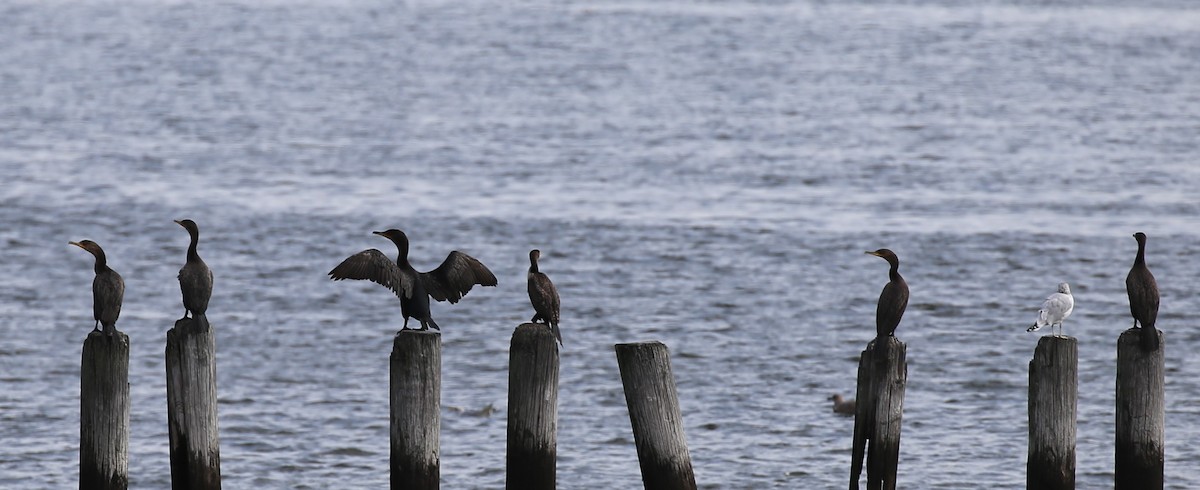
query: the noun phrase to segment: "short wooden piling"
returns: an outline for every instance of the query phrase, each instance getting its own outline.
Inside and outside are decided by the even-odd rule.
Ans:
[[[431,490],[440,488],[440,397],[441,335],[429,331],[403,330],[395,336],[390,361],[390,480],[392,489]]]
[[[644,487],[649,490],[693,490],[697,488],[684,433],[679,402],[667,347],[659,341],[642,343],[616,344],[615,348],[643,478]]]
[[[851,473],[849,489],[858,489],[864,457],[867,469],[867,488],[871,490],[895,490],[898,465],[903,403],[907,378],[906,345],[890,335],[885,339],[884,359],[875,359],[874,341],[861,353],[858,374],[857,396]]]
[[[559,353],[555,337],[549,328],[544,324],[524,323],[517,327],[512,337],[510,349],[507,434],[506,488],[512,490],[553,490],[556,486],[556,444]]]
[[[84,342],[82,355],[80,405],[80,478],[79,489],[84,490],[124,490],[128,488],[128,449],[130,414],[130,395],[128,377],[129,339],[125,333],[115,332],[113,336],[94,330]]]
[[[1115,490],[1154,490],[1163,488],[1165,404],[1164,391],[1164,352],[1167,338],[1159,331],[1159,347],[1151,352],[1144,352],[1139,345],[1140,329],[1128,329],[1119,336],[1117,347],[1115,457]]]
[[[1077,358],[1077,341],[1074,337],[1043,336],[1039,341],[1029,365],[1028,407],[1029,441],[1027,465],[1027,490],[1063,490],[1075,488],[1076,448],[1076,420],[1078,391]]]
[[[213,490],[221,488],[220,463],[218,430],[215,337],[205,318],[201,316],[197,319],[187,318],[176,321],[175,326],[167,332],[166,352],[167,392],[171,476],[172,488],[176,490]]]

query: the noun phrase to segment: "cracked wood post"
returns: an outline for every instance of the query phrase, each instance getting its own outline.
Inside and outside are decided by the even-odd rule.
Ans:
[[[197,319],[179,319],[167,333],[166,351],[167,391],[171,478],[172,490],[215,490],[221,488],[220,461],[218,432],[215,336],[204,316]]]
[[[556,486],[556,441],[559,368],[559,354],[557,340],[546,324],[524,323],[517,327],[512,337],[510,347],[506,468],[506,488],[512,490],[553,490]]]
[[[390,361],[390,480],[392,489],[432,490],[440,487],[440,395],[441,337],[439,333],[414,330],[402,330],[395,336]]]
[[[871,490],[895,490],[898,465],[903,403],[907,379],[906,345],[893,336],[882,339],[886,342],[884,359],[874,360],[874,341],[870,343],[861,355],[858,374],[856,408],[851,471],[849,489],[858,489],[864,457],[867,469],[867,488]]]
[[[1075,488],[1076,453],[1076,422],[1078,391],[1078,362],[1077,341],[1074,337],[1043,336],[1039,340],[1029,367],[1028,405],[1029,441],[1027,465],[1027,490],[1063,490]]]
[[[641,469],[644,487],[649,490],[693,490],[697,488],[684,433],[680,408],[667,347],[659,341],[616,345],[615,349]]]
[[[1165,403],[1164,394],[1164,353],[1167,338],[1159,332],[1160,342],[1158,348],[1150,352],[1143,351],[1139,345],[1140,329],[1128,329],[1119,336],[1117,347],[1115,457],[1115,490],[1151,490],[1163,488]]]
[[[117,332],[112,336],[93,330],[84,342],[82,354],[80,405],[80,490],[124,490],[128,488],[128,449],[130,414],[130,395],[128,377],[129,339],[125,333]]]

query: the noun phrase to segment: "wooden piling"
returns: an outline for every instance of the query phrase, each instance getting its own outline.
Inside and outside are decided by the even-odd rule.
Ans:
[[[556,443],[559,358],[558,344],[552,331],[544,324],[524,323],[517,327],[512,337],[510,349],[507,434],[506,488],[512,490],[554,490],[556,486]]]
[[[402,330],[395,336],[390,361],[390,480],[392,489],[431,490],[440,488],[440,393],[441,339],[440,334],[428,331]]]
[[[177,320],[175,326],[167,332],[166,352],[167,392],[171,476],[172,488],[176,490],[215,490],[221,488],[220,461],[218,432],[215,336],[204,316]]]
[[[130,395],[128,377],[129,339],[125,333],[115,332],[112,336],[98,331],[92,331],[84,342],[82,355],[80,405],[80,478],[79,489],[84,490],[124,490],[128,488],[128,449],[130,414]]]
[[[649,490],[693,490],[697,488],[684,433],[679,402],[667,347],[659,341],[642,343],[616,344],[615,348],[643,478],[644,487]]]
[[[1074,337],[1043,336],[1039,341],[1029,365],[1028,407],[1029,441],[1027,465],[1027,490],[1066,490],[1075,488],[1076,448],[1076,420],[1078,393],[1077,356],[1077,341]]]
[[[1159,347],[1153,351],[1145,352],[1140,346],[1140,330],[1131,328],[1123,332],[1118,339],[1117,350],[1115,456],[1115,490],[1154,490],[1163,488],[1165,404],[1164,391],[1164,356],[1166,337],[1159,331]]]
[[[858,375],[857,395],[851,473],[849,489],[858,489],[864,457],[867,471],[867,488],[871,490],[895,490],[898,465],[903,403],[907,378],[906,345],[892,335],[881,340],[887,343],[884,347],[884,359],[875,359],[874,340],[861,354]]]

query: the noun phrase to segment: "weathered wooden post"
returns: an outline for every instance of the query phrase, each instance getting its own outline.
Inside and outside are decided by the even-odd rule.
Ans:
[[[129,341],[127,334],[116,332],[112,336],[98,331],[92,331],[84,342],[82,355],[80,405],[80,490],[124,490],[128,488],[128,449],[130,413],[130,397],[128,375]]]
[[[1076,461],[1076,418],[1078,393],[1077,358],[1077,341],[1074,337],[1042,336],[1039,341],[1029,365],[1028,409],[1029,437],[1027,468],[1027,489],[1050,490],[1074,489]]]
[[[1167,338],[1159,331],[1159,345],[1154,351],[1146,352],[1139,345],[1140,329],[1128,329],[1119,336],[1117,347],[1115,457],[1115,490],[1150,490],[1163,489],[1165,404],[1164,391],[1164,352]]]
[[[218,430],[215,337],[204,316],[177,320],[175,326],[167,332],[166,352],[167,390],[171,477],[172,489],[212,490],[221,488],[220,463]]]
[[[430,331],[402,330],[395,336],[390,361],[390,480],[392,489],[432,490],[440,487],[440,395],[441,335]]]
[[[668,348],[657,341],[614,345],[629,412],[645,488],[656,490],[693,490],[697,488],[684,433],[678,397],[671,369]]]
[[[881,359],[875,359],[874,341],[861,353],[858,375],[857,395],[850,488],[857,489],[865,455],[867,470],[867,488],[871,490],[895,490],[898,465],[903,402],[907,378],[906,345],[893,336],[883,337],[885,357]]]
[[[510,351],[507,435],[506,488],[512,490],[552,490],[556,488],[556,444],[559,355],[555,336],[547,326],[542,324],[524,323],[517,327],[512,337]]]

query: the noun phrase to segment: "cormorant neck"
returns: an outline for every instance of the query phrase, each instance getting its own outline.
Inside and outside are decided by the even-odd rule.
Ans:
[[[1145,262],[1144,256],[1145,246],[1145,242],[1139,239],[1138,244],[1138,251],[1135,260],[1134,265],[1143,265]]]
[[[406,266],[410,265],[408,261],[409,244],[408,244],[407,240],[399,240],[393,239],[394,244],[398,247],[398,254],[397,263],[401,265]]]
[[[200,260],[197,250],[198,240],[198,232],[193,232],[189,230],[190,240],[189,247],[187,253],[187,257],[188,261],[196,261]]]
[[[529,273],[537,273],[539,272],[537,260],[531,257],[531,264],[529,268]]]
[[[889,273],[889,277],[891,281],[895,282],[900,280],[902,278],[898,272],[898,261],[893,258],[887,258],[890,265]]]
[[[97,248],[93,253],[95,260],[94,271],[98,274],[108,269],[106,262],[106,256],[103,250]]]

